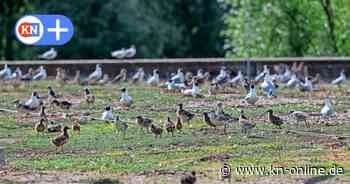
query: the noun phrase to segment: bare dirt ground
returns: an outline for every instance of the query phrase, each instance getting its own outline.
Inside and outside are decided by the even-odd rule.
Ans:
[[[124,174],[120,175],[110,174],[105,174],[86,172],[75,173],[61,172],[35,172],[31,171],[25,172],[15,172],[7,170],[4,170],[0,172],[1,179],[0,180],[1,183],[27,183],[48,184],[46,183],[68,184],[72,183],[79,184],[102,184],[117,183],[136,184],[152,184],[175,183],[180,183],[180,179],[185,173],[165,172],[158,172],[134,174]],[[208,176],[202,173],[201,172],[197,178],[198,179],[197,183],[202,184],[226,184],[230,183],[241,184],[283,184],[287,183],[292,184],[346,184],[350,183],[350,177],[336,177],[332,176],[316,177],[294,176],[289,176],[285,175],[281,176],[257,177],[248,179],[238,179],[232,178],[231,182],[227,180],[223,181],[219,176]]]

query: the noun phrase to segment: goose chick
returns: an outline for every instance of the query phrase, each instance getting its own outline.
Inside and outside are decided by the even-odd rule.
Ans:
[[[48,86],[48,97],[49,101],[54,100],[52,99],[57,99],[58,98],[56,94],[56,93],[51,86]]]
[[[298,123],[300,122],[304,122],[306,127],[309,128],[310,126],[307,121],[308,115],[307,113],[300,111],[290,110],[292,111],[289,111],[290,116]]]
[[[163,131],[163,130],[159,125],[152,123],[150,127],[151,132],[155,135],[155,138],[159,137],[160,138],[161,138]]]
[[[93,104],[94,104],[95,100],[95,97],[88,88],[85,88],[84,91],[84,96],[85,100],[88,105]]]
[[[273,112],[273,111],[274,110],[270,109],[267,111],[268,115],[268,121],[279,128],[280,130],[281,128],[281,124],[282,126],[284,122],[282,118],[279,117],[274,115]]]
[[[148,118],[146,118],[142,116],[137,116],[136,119],[136,124],[138,124],[143,132],[144,128],[146,128],[147,132],[148,131],[150,127],[153,122],[153,120]]]
[[[183,125],[181,120],[182,119],[178,117],[176,118],[176,122],[175,126],[176,130],[181,131],[182,131]]]
[[[52,121],[51,121],[47,128],[48,132],[51,133],[57,132],[61,132],[62,128],[62,125],[57,125]]]
[[[219,119],[220,118],[215,118],[215,114],[213,112],[209,113],[208,112],[204,112],[203,115],[203,120],[209,127],[213,127],[216,130],[217,127],[222,126],[224,127],[224,132],[226,135],[226,129],[228,128],[229,120]]]
[[[118,115],[114,118],[113,125],[116,130],[116,134],[118,135],[121,131],[123,134],[124,137],[128,128],[128,124],[125,122],[120,120]]]
[[[74,120],[72,127],[72,130],[79,135],[80,135],[80,132],[81,128],[79,120]]]
[[[176,113],[177,117],[179,117],[180,118],[182,123],[188,122],[188,123],[194,118],[194,114],[190,112],[183,109],[183,104],[178,104],[178,107]]]
[[[174,136],[174,132],[176,127],[175,128],[175,123],[171,120],[169,116],[168,116],[166,121],[164,122],[164,126],[168,134],[171,133],[172,136]]]
[[[249,134],[249,131],[254,128],[256,124],[252,123],[244,114],[244,112],[242,109],[240,112],[239,122],[241,127],[242,133],[246,134],[245,135]]]
[[[70,102],[65,100],[61,101],[55,99],[55,100],[52,101],[51,104],[59,107],[64,110],[69,110],[73,104]]]
[[[223,103],[219,102],[216,107],[215,114],[214,114],[216,119],[220,120],[231,121],[238,121],[238,118],[232,116],[224,112]]]
[[[132,97],[128,95],[127,89],[126,88],[122,88],[121,91],[120,103],[125,106],[128,107],[132,105],[133,101]]]
[[[187,174],[180,179],[180,183],[183,184],[195,184],[197,180],[196,176],[196,172],[194,171],[193,171],[189,174]]]
[[[36,123],[34,129],[36,132],[38,136],[40,132],[41,133],[43,134],[44,133],[46,129],[45,120],[44,119],[40,119],[40,122]]]
[[[56,152],[57,150],[57,148],[61,148],[61,151],[63,151],[63,147],[67,142],[68,144],[69,138],[68,130],[70,129],[70,128],[66,126],[63,128],[63,132],[58,136],[53,139],[52,142],[56,147]]]

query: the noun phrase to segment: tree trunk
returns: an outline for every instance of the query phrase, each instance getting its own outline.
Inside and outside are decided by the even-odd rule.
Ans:
[[[334,20],[333,11],[330,0],[320,0],[320,2],[323,8],[326,15],[328,27],[329,27],[329,32],[332,44],[333,50],[334,48],[335,53],[338,53],[337,43],[335,33],[335,24]]]

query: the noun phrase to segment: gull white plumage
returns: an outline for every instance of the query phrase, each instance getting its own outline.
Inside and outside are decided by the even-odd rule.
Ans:
[[[112,112],[112,108],[110,106],[106,106],[103,113],[102,114],[101,119],[104,120],[109,121],[113,121],[114,119],[113,113]]]
[[[338,86],[345,82],[346,80],[345,70],[342,70],[340,73],[339,77],[332,81],[331,84],[335,85],[339,85]]]
[[[27,102],[26,100],[25,105],[33,109],[38,108],[40,105],[40,100],[37,92],[35,91],[33,92],[32,93],[31,97]]]
[[[0,79],[2,79],[7,80],[11,78],[12,72],[10,68],[9,68],[7,64],[5,64],[4,67],[0,72]]]
[[[192,97],[197,97],[201,96],[199,85],[197,82],[195,82],[192,84],[192,88],[190,89],[183,90],[182,93],[185,95],[194,96]]]
[[[233,84],[237,84],[241,81],[242,81],[244,77],[241,70],[239,70],[237,76],[236,76],[230,80],[230,83]]]
[[[114,51],[113,51],[110,53],[112,57],[119,59],[121,59],[125,57],[126,55],[126,51],[123,47],[122,49]]]
[[[133,102],[133,100],[131,96],[129,96],[126,88],[122,88],[121,91],[120,103],[124,104],[122,105],[130,106]]]
[[[183,83],[185,79],[184,73],[183,72],[181,68],[180,67],[177,71],[177,74],[171,78],[175,83]]]
[[[147,82],[149,85],[156,86],[158,85],[160,81],[159,77],[159,73],[158,69],[154,69],[153,71],[153,75],[149,78]]]
[[[251,105],[253,105],[260,99],[257,97],[255,85],[253,84],[250,85],[250,90],[249,92],[244,99],[245,99],[246,102]]]
[[[267,66],[267,65],[262,66],[264,67],[263,71],[261,73],[256,76],[255,80],[258,81],[262,80],[266,75],[270,75],[270,71]]]
[[[130,48],[125,50],[125,57],[128,58],[133,58],[136,54],[136,49],[134,45],[133,44]]]
[[[103,72],[102,74],[102,69],[99,64],[97,64],[94,72],[89,75],[88,80],[94,80],[96,81],[102,78]]]
[[[321,115],[324,117],[331,117],[336,116],[336,112],[333,109],[333,108],[330,97],[328,95],[325,99],[325,103],[322,109],[321,110]]]
[[[37,57],[40,59],[52,60],[56,58],[58,53],[57,52],[54,48],[50,48],[50,49]]]
[[[45,66],[41,66],[39,67],[39,71],[35,76],[34,74],[33,80],[43,80],[47,78],[47,72],[45,68],[43,67]]]

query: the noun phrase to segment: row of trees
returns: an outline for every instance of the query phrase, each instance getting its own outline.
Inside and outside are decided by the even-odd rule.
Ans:
[[[278,0],[172,0],[168,1],[160,0],[147,1],[143,0],[129,0],[125,1],[115,0],[81,0],[77,1],[65,0],[54,0],[46,1],[40,0],[29,2],[29,0],[0,0],[0,59],[35,59],[36,55],[48,49],[47,47],[33,47],[25,46],[17,41],[12,30],[17,19],[26,14],[62,14],[72,19],[75,29],[75,33],[72,40],[68,44],[56,48],[59,52],[59,58],[108,58],[110,51],[135,44],[138,51],[137,57],[144,58],[189,57],[221,57],[226,53],[226,57],[266,57],[289,56],[341,56],[350,55],[350,3],[346,0],[290,0],[286,1]]]
[[[2,0],[0,3],[0,17],[1,27],[4,27],[0,36],[0,58],[5,59],[35,59],[37,54],[49,48],[46,47],[31,47],[25,46],[17,41],[12,30],[17,19],[26,14],[41,14],[45,13],[54,14],[61,14],[65,15],[71,19],[74,25],[75,31],[73,38],[68,44],[56,48],[59,52],[59,58],[108,58],[110,51],[124,47],[128,47],[133,44],[137,47],[137,57],[148,58],[181,57],[219,57],[224,55],[222,48],[224,39],[220,36],[220,32],[223,28],[223,11],[220,7],[218,2],[210,0],[173,0],[169,1],[159,0],[146,1],[142,0],[129,0],[125,1],[115,0],[83,0],[75,1],[67,0],[33,1],[29,2],[25,0],[16,1],[10,0]]]
[[[223,33],[225,40],[225,45],[228,57],[252,57],[257,56],[261,57],[288,56],[344,56],[350,54],[350,40],[348,39],[350,35],[350,4],[348,0],[289,0],[285,1],[277,0],[223,0],[228,13],[224,17],[227,27]]]

